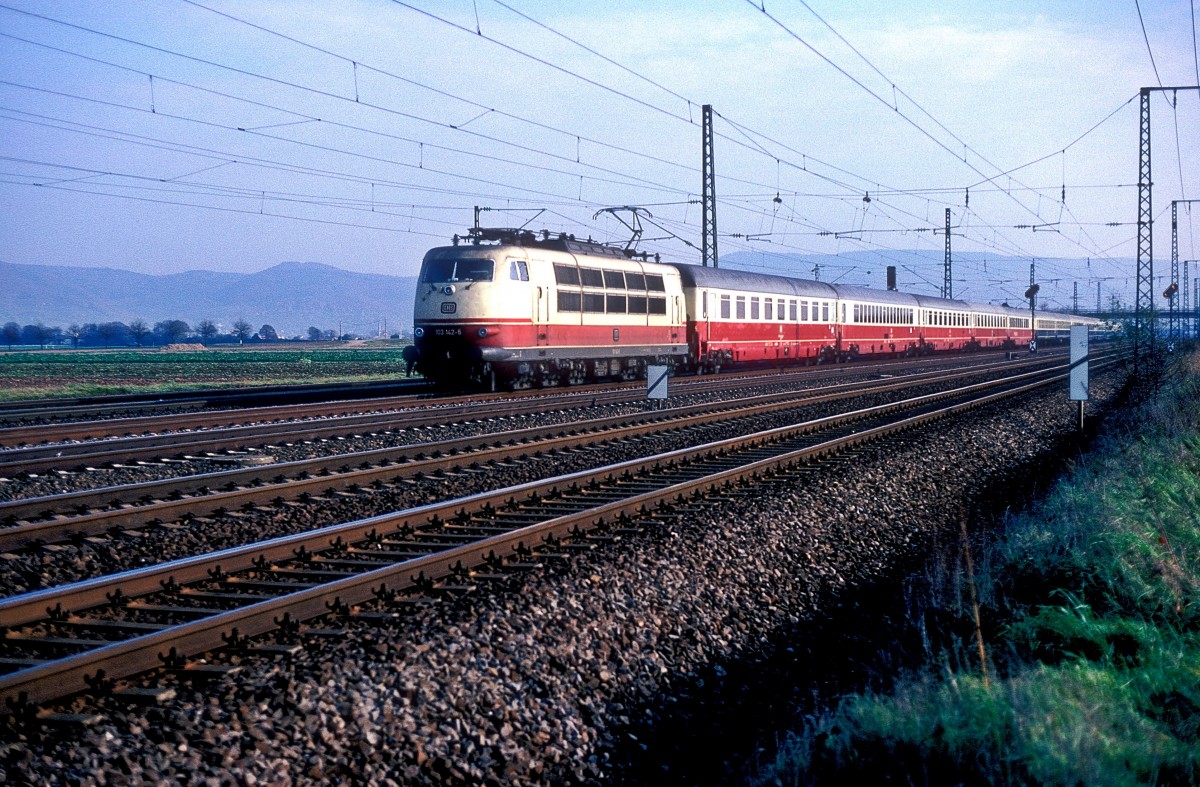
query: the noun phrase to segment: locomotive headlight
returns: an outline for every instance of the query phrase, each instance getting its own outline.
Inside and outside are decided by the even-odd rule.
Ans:
[[[481,338],[486,338],[489,333],[488,329],[485,327],[480,327],[477,331],[477,335]]]
[[[422,338],[425,333],[425,329],[422,327],[414,327],[414,334],[415,338]]]
[[[452,295],[456,292],[456,287],[451,284],[446,284],[442,289],[443,294],[447,296]]]

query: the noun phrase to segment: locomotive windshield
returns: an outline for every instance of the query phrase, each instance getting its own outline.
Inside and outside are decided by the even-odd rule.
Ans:
[[[495,262],[489,259],[474,258],[448,259],[444,258],[425,260],[421,274],[421,281],[430,283],[468,281],[493,281]]]

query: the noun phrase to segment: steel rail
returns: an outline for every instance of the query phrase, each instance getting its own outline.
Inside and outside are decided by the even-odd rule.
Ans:
[[[412,589],[462,572],[465,567],[480,565],[541,540],[564,538],[629,517],[644,516],[658,506],[683,501],[742,479],[753,478],[866,441],[1033,390],[1067,378],[1061,373],[1013,387],[976,396],[985,388],[994,388],[1005,383],[985,383],[801,424],[619,464],[596,471],[577,473],[327,528],[317,532],[300,534],[11,598],[0,601],[0,623],[10,627],[43,619],[46,609],[83,610],[105,602],[118,587],[127,598],[152,593],[166,583],[173,585],[211,577],[214,570],[221,574],[296,556],[298,549],[322,549],[404,522],[421,522],[501,501],[546,494],[605,474],[609,477],[700,455],[727,452],[737,445],[762,445],[777,437],[871,412],[882,413],[967,395],[975,398],[787,452],[631,496],[454,547],[213,615],[199,620],[0,676],[0,713],[28,702],[38,704],[86,690],[89,677],[100,674],[111,680],[128,677],[161,665],[163,651],[171,649],[180,654],[198,653],[220,648],[231,631],[249,638],[279,627],[281,611],[298,620],[306,620],[378,597],[384,592]]]
[[[0,427],[0,444],[11,450],[18,446],[39,446],[71,440],[115,439],[152,432],[231,428],[266,421],[277,423],[286,420],[345,417],[356,414],[408,408],[417,405],[422,409],[490,406],[503,401],[526,402],[534,398],[542,407],[547,399],[562,399],[569,404],[587,397],[600,396],[622,402],[644,390],[644,385],[636,383],[610,383],[577,388],[436,397],[404,396],[362,400],[268,407],[261,407],[90,421]],[[677,377],[674,385],[706,391],[719,391],[743,386],[748,382],[777,383],[790,377],[817,378],[832,376],[830,370],[817,367],[801,367],[772,373],[734,374],[712,377]],[[906,359],[851,367],[856,371],[872,372],[916,364],[929,364],[931,359]],[[984,364],[1000,363],[984,357]],[[849,367],[838,367],[838,374]]]
[[[739,400],[694,405],[586,420],[566,426],[555,425],[310,459],[268,466],[162,480],[0,503],[0,521],[30,520],[0,531],[0,552],[165,521],[176,521],[184,515],[206,516],[219,509],[232,510],[315,493],[324,494],[386,480],[455,469],[466,463],[498,462],[535,451],[548,452],[632,436],[742,418],[865,395],[876,395],[924,384],[937,384],[988,373],[976,369],[919,373],[889,380],[848,383],[817,389],[760,395]],[[107,510],[89,510],[75,515],[64,512],[107,505]]]
[[[532,412],[528,401],[504,401],[496,399],[484,405],[478,400],[466,400],[444,407],[424,408],[417,412],[401,411],[306,421],[287,421],[222,427],[196,432],[167,432],[78,443],[46,444],[18,448],[0,449],[0,473],[34,472],[168,458],[206,458],[197,454],[225,449],[242,449],[263,444],[258,441],[285,442],[388,430],[401,424],[407,428],[445,424],[449,421],[457,423]],[[629,388],[589,395],[576,393],[551,396],[575,405],[582,396],[590,398],[590,404],[626,403],[633,400]],[[735,389],[742,384],[725,379],[711,378],[713,384],[705,391]],[[548,409],[544,396],[536,402],[538,411]],[[1027,364],[1048,363],[1053,359],[1041,358],[1023,362]],[[1001,368],[1013,368],[1010,362]],[[983,365],[975,365],[968,368],[978,369]]]

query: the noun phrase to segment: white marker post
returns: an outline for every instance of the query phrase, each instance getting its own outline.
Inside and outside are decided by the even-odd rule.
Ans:
[[[1070,359],[1069,396],[1070,400],[1078,401],[1079,421],[1079,430],[1083,432],[1084,420],[1084,403],[1088,398],[1088,327],[1078,325],[1070,327]]]
[[[668,397],[668,377],[669,367],[665,365],[647,365],[647,396],[649,400],[666,400]]]

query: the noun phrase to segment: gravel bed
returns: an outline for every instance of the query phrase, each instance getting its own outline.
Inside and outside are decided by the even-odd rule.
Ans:
[[[757,661],[765,644],[783,632],[802,644],[808,621],[835,613],[838,598],[883,576],[899,561],[918,555],[985,483],[1034,465],[1074,426],[1074,412],[1059,389],[940,426],[880,452],[771,480],[747,495],[704,508],[640,536],[510,580],[509,584],[415,611],[389,627],[342,623],[353,635],[339,642],[322,641],[290,661],[252,660],[242,675],[201,690],[182,685],[175,701],[142,710],[99,701],[107,718],[98,726],[67,734],[31,730],[0,750],[0,779],[14,783],[377,784],[591,784],[611,781],[626,751],[639,749],[636,732],[656,726],[678,687]],[[1107,375],[1092,379],[1093,403],[1109,399],[1116,388]]]
[[[432,476],[412,480],[397,488],[362,493],[354,499],[338,498],[270,512],[252,512],[236,518],[191,520],[184,529],[138,528],[134,534],[70,544],[55,544],[51,549],[0,554],[0,597],[95,577],[372,516],[551,477],[581,471],[787,425],[870,406],[895,398],[895,394],[878,394],[694,427],[684,432],[677,431],[607,444],[588,452],[530,456],[518,466],[451,479]],[[924,386],[903,391],[904,398],[934,391],[934,386]],[[493,473],[503,473],[503,481],[498,481]]]

